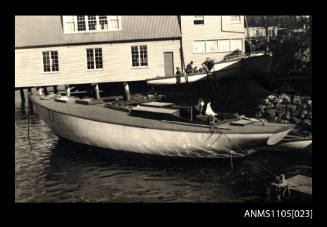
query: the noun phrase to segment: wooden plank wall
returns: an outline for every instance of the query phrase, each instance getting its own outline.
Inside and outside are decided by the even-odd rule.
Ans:
[[[204,16],[204,25],[194,25],[193,20],[193,16],[181,16],[182,40],[183,49],[184,53],[185,65],[187,65],[190,61],[194,62],[193,66],[201,67],[201,63],[205,61],[206,57],[210,57],[216,61],[223,59],[225,55],[229,54],[231,52],[203,53],[193,53],[193,41],[198,40],[207,40],[228,39],[243,38],[243,48],[244,46],[245,31],[244,26],[244,16],[241,17],[241,22],[243,23],[233,24],[227,23],[226,16]],[[228,32],[225,31],[228,30]]]
[[[164,76],[164,52],[174,52],[174,67],[181,66],[180,57],[180,40],[162,40],[160,41],[131,42],[127,43],[114,43],[70,46],[66,46],[43,48],[19,49],[15,49],[15,87],[25,87],[44,86],[70,84],[97,83],[143,80],[147,78],[151,78],[157,76]],[[142,68],[132,68],[131,51],[132,45],[147,45],[148,57],[148,67]],[[102,48],[103,60],[103,69],[97,70],[87,70],[86,52],[86,48]],[[42,51],[57,50],[59,58],[59,72],[55,72],[47,73],[43,72],[43,64]]]

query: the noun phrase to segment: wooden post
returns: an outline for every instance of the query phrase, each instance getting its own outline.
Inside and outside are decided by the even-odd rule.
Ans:
[[[66,96],[69,97],[71,96],[70,90],[70,86],[68,85],[66,85]]]
[[[43,95],[42,90],[42,88],[41,87],[37,87],[36,90],[37,90],[37,94],[40,96],[42,96]]]
[[[48,96],[46,95],[48,95],[47,87],[44,87],[44,95]]]
[[[127,101],[128,99],[129,101],[131,97],[130,96],[129,86],[127,82],[123,83],[124,88]]]
[[[100,95],[99,88],[98,84],[96,84],[94,85],[95,97],[96,99],[100,100]]]
[[[20,90],[21,102],[24,103],[25,103],[25,97],[24,90],[22,87]]]
[[[53,86],[54,95],[55,94],[57,94],[58,93],[57,86]]]
[[[28,103],[29,111],[32,112],[33,112],[33,104],[31,100],[30,99],[30,95],[32,95],[32,90],[29,86],[28,91]]]

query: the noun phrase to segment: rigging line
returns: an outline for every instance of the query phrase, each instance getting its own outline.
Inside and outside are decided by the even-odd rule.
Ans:
[[[244,150],[240,148],[237,144],[233,143],[229,137],[223,132],[221,132],[222,134],[226,136],[226,137],[230,143],[238,148],[241,153],[243,153],[243,154],[254,162],[259,164],[262,168],[262,169],[276,177],[278,176],[277,174],[273,173],[273,172],[262,165],[251,157],[250,156],[247,152],[243,151]]]

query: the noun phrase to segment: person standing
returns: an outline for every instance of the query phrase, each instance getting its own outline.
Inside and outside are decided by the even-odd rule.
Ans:
[[[186,73],[189,74],[194,73],[193,65],[193,61],[191,61],[187,66],[185,70]]]

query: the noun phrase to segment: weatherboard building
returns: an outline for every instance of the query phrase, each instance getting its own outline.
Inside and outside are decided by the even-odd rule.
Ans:
[[[174,75],[177,67],[184,68],[190,61],[194,61],[194,66],[200,67],[202,62],[208,57],[216,61],[221,60],[227,55],[236,50],[244,52],[245,33],[243,16],[15,16],[15,88],[21,88],[73,84],[106,83],[140,81],[158,76],[161,77]]]

